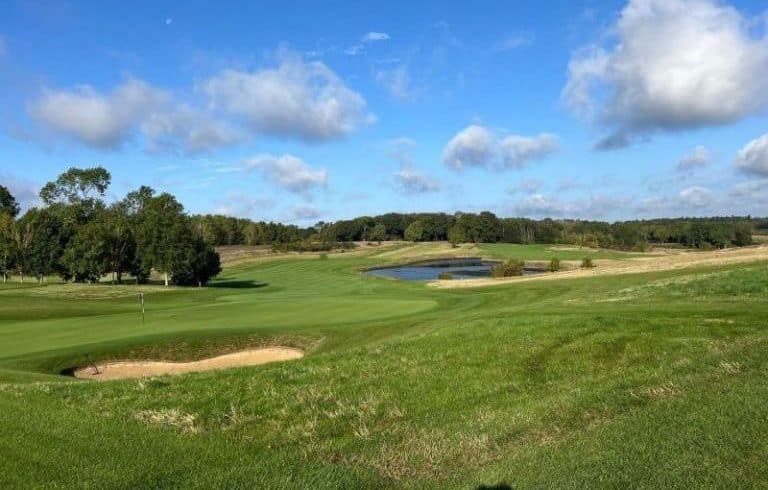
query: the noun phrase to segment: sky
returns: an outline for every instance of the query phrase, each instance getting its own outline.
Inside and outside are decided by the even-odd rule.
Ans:
[[[25,208],[38,205],[38,188],[70,167],[105,166],[113,176],[108,198],[115,201],[142,184],[176,195],[190,213],[215,213],[303,225],[386,212],[445,212],[490,210],[498,215],[608,220],[709,215],[768,215],[768,7],[763,1],[673,0],[499,2],[297,2],[293,1],[225,2],[7,0],[0,21],[0,184],[10,188]]]

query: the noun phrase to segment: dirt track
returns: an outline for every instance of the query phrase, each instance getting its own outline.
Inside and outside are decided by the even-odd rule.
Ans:
[[[662,255],[651,257],[635,258],[627,260],[595,260],[596,267],[592,269],[578,269],[554,273],[520,277],[512,277],[499,279],[491,278],[460,280],[440,280],[429,282],[430,286],[440,288],[461,288],[482,287],[507,284],[515,282],[529,281],[553,280],[609,275],[627,274],[680,269],[701,266],[723,265],[768,260],[768,245],[701,252],[687,251],[665,251]]]
[[[79,378],[97,380],[111,380],[129,378],[137,378],[175,374],[257,365],[273,362],[297,359],[303,357],[304,353],[297,349],[282,347],[269,347],[243,351],[191,362],[141,361],[119,361],[97,364],[98,375],[92,366],[79,368],[74,371],[74,376]]]

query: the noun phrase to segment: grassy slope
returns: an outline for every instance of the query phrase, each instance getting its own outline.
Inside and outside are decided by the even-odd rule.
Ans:
[[[435,291],[420,285],[359,277],[358,269],[380,260],[364,256],[337,256],[327,260],[311,259],[266,261],[227,270],[219,288],[147,293],[147,322],[141,327],[133,295],[105,300],[104,285],[77,291],[81,299],[69,300],[58,287],[0,290],[0,380],[0,454],[0,487],[43,485],[134,487],[286,486],[340,487],[367,486],[472,486],[505,482],[515,486],[763,486],[767,485],[768,427],[764,401],[768,395],[768,334],[763,316],[768,309],[768,270],[765,264],[540,283],[530,282],[489,290]],[[267,340],[273,336],[291,344],[324,339],[311,357],[295,362],[142,381],[132,380],[101,384],[70,381],[44,375],[89,356],[154,355],[182,358]]]

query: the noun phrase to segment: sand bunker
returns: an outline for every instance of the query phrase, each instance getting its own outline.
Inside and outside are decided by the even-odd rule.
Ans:
[[[272,362],[298,359],[304,356],[304,352],[300,350],[286,347],[268,347],[242,351],[201,360],[189,362],[143,361],[120,361],[101,363],[97,363],[98,375],[93,366],[77,368],[73,374],[78,378],[97,380],[111,380],[129,378],[136,378],[204,371],[237,367],[258,365]]]

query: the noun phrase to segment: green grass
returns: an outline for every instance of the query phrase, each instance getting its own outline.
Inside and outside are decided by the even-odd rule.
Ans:
[[[214,287],[199,289],[146,289],[147,317],[142,325],[132,287],[84,286],[0,287],[0,455],[1,488],[48,486],[130,488],[158,487],[467,488],[505,483],[512,487],[767,487],[768,425],[764,403],[768,396],[768,263],[558,281],[527,282],[486,289],[436,290],[420,284],[363,277],[358,270],[382,262],[381,251],[328,257],[263,260],[227,268]],[[132,357],[191,359],[273,342],[307,348],[311,355],[299,361],[173,377],[93,383],[57,376],[61,369],[93,359]],[[546,247],[489,246],[490,252],[516,258],[545,259]]]

